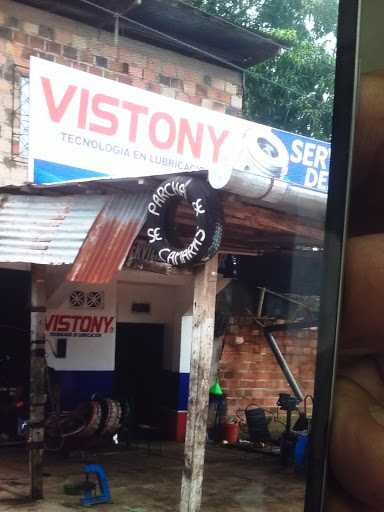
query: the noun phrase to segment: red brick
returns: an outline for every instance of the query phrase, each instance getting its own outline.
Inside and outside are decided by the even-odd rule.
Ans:
[[[78,35],[76,34],[72,34],[72,45],[78,49],[79,50],[86,50],[88,47],[88,42],[86,38]]]
[[[226,334],[225,337],[225,343],[229,343],[231,344],[235,342],[236,336],[232,334]],[[201,103],[201,100],[202,99],[198,98],[200,101]],[[191,96],[190,99],[191,101]],[[192,104],[192,101],[191,102]]]
[[[162,69],[162,65],[161,61],[158,60],[148,59],[147,64],[148,65],[143,67],[147,67],[151,70],[157,73],[161,71]]]
[[[186,93],[179,91],[178,95],[178,99],[181,101],[189,103],[189,97]]]
[[[65,31],[60,30],[56,30],[55,40],[60,43],[62,43],[68,45],[72,44],[73,40],[72,35],[72,33]]]
[[[206,98],[202,98],[201,105],[204,108],[212,110],[213,108],[213,104],[212,100]]]
[[[142,79],[143,77],[143,69],[139,67],[129,65],[129,75]]]
[[[224,105],[216,102],[214,102],[213,105],[213,110],[221,113],[225,113],[225,109]]]
[[[23,49],[24,50],[22,46],[18,44],[15,44],[8,42],[6,44],[6,53],[9,55],[17,57],[21,57],[23,53]],[[31,52],[33,51],[32,49]]]
[[[59,64],[64,65],[70,67],[72,66],[72,62],[62,57],[59,57],[59,56],[55,58],[55,62]]]
[[[13,41],[20,44],[25,46],[28,45],[28,35],[22,32],[16,31],[14,31],[13,36]]]
[[[118,77],[117,76],[115,73],[112,73],[108,71],[104,71],[103,76],[108,79],[116,81]]]
[[[213,100],[218,100],[220,99],[220,95],[219,91],[213,88],[208,88],[207,91],[207,97]],[[224,100],[219,100],[222,101]]]
[[[155,93],[160,94],[161,92],[161,88],[159,84],[155,83],[149,83],[149,90]]]
[[[213,87],[220,90],[224,91],[225,89],[225,81],[220,79],[213,79],[212,86]]]
[[[193,82],[197,84],[202,84],[204,83],[204,79],[202,74],[189,69],[183,69],[185,68],[178,70],[178,77],[184,80]]]
[[[174,65],[167,63],[163,63],[161,68],[163,72],[167,75],[176,76],[176,69]]]
[[[219,101],[220,101],[229,105],[230,105],[231,101],[231,97],[229,93],[221,91],[219,94]]]
[[[233,361],[235,357],[235,354],[226,352],[224,353],[223,353],[222,357],[222,361]]]
[[[156,73],[148,68],[144,69],[144,75],[143,73],[144,79],[148,80],[152,82],[156,82],[158,77],[157,73]]]
[[[225,90],[231,95],[236,95],[238,91],[237,85],[233,84],[229,82],[226,82],[225,85]]]
[[[61,55],[62,46],[59,43],[51,41],[48,41],[47,44],[47,50],[49,53],[53,53],[59,55]]]
[[[88,64],[92,64],[93,65],[94,58],[92,54],[87,51],[80,51],[78,56],[78,60],[82,62],[84,62]],[[111,65],[110,63],[110,67],[111,69]]]
[[[0,79],[0,92],[3,94],[9,94],[11,89],[11,84],[8,80]]]
[[[129,63],[142,68],[147,68],[148,66],[148,59],[145,55],[141,54],[132,54],[131,58],[129,61]]]
[[[39,26],[35,24],[28,22],[24,22],[22,25],[23,31],[29,34],[31,34],[38,35],[39,31]]]
[[[196,94],[205,98],[207,97],[207,87],[197,84],[196,87]]]
[[[95,75],[99,76],[103,76],[103,70],[100,69],[93,66],[90,66],[88,72]]]
[[[188,81],[184,81],[183,86],[184,92],[190,95],[195,95],[196,93],[196,84],[193,82]]]
[[[79,70],[83,71],[87,71],[88,70],[88,66],[86,64],[82,63],[73,62],[72,65],[73,68]]]
[[[255,383],[253,381],[244,379],[239,379],[238,383],[238,387],[241,388],[253,388],[255,387]]]
[[[132,85],[132,77],[123,75],[119,75],[117,78],[117,80],[123,84],[130,85]]]
[[[119,48],[118,46],[117,51],[117,60],[128,62],[132,61],[132,53],[123,48]]]
[[[102,56],[107,57],[114,59],[118,59],[119,57],[119,53],[118,48],[113,46],[107,45],[98,45],[97,48],[94,48],[93,51],[95,54]]]
[[[122,73],[123,71],[123,65],[124,63],[117,61],[111,61],[109,64],[109,70],[112,71]]]
[[[178,78],[171,78],[171,87],[177,89],[182,89],[183,87],[183,81]]]
[[[264,395],[264,390],[253,390],[252,393],[252,397],[255,398],[262,398]]]
[[[132,85],[135,87],[143,89],[146,89],[146,85],[144,81],[137,78],[134,78],[132,81]]]

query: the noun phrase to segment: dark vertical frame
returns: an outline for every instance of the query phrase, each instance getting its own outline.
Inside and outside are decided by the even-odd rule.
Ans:
[[[330,169],[327,211],[325,226],[324,263],[323,285],[320,309],[320,321],[314,395],[313,425],[309,444],[309,465],[304,512],[319,512],[323,511],[327,473],[327,458],[330,416],[332,405],[332,394],[334,385],[341,311],[344,254],[347,229],[352,150],[356,111],[359,73],[358,52],[361,0],[340,0],[337,42],[337,53],[332,134],[332,151]]]

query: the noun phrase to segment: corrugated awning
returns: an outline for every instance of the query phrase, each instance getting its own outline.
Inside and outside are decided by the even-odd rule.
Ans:
[[[107,283],[112,279],[115,272],[121,269],[132,245],[144,224],[146,217],[146,213],[151,194],[147,192],[132,195],[118,194],[112,196],[101,211],[92,226],[85,241],[76,258],[68,277],[71,281],[102,284]]]
[[[0,194],[0,263],[31,263],[47,265],[74,264],[67,279],[79,282],[98,283],[106,283],[111,280],[115,272],[121,268],[132,244],[145,221],[146,207],[151,194],[144,192],[134,194],[86,195],[61,196],[55,197]]]

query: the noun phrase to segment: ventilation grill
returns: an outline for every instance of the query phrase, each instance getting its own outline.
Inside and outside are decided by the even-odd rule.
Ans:
[[[87,292],[76,290],[78,291],[73,291],[70,295],[69,302],[71,308],[79,308],[100,309],[104,309],[104,293],[99,291],[91,291]]]

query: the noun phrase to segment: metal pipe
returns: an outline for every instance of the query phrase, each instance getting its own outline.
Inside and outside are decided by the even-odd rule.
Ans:
[[[271,349],[273,354],[285,376],[296,398],[301,402],[304,400],[304,397],[283,356],[275,339],[271,333],[274,331],[282,331],[295,330],[304,328],[315,327],[313,319],[312,321],[306,321],[283,324],[271,325],[264,328],[264,335]]]
[[[262,314],[262,310],[265,296],[266,288],[260,288],[260,293],[258,306],[256,316],[258,318],[260,318]]]
[[[286,181],[275,179],[266,176],[256,175],[250,172],[233,169],[231,173],[228,173],[228,180],[226,184],[221,185],[221,190],[244,196],[250,204],[272,208],[277,211],[294,214],[300,217],[305,217],[324,222],[327,202],[327,193],[317,190],[311,189],[298,185],[292,184]]]

